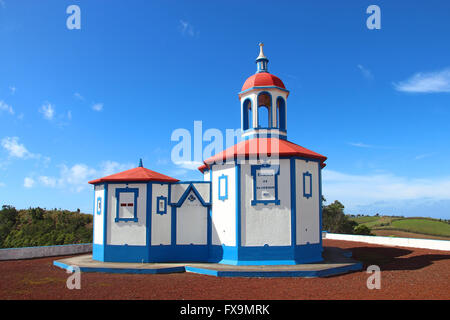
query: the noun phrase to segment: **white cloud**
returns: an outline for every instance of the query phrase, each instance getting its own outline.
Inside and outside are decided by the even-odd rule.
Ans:
[[[51,160],[49,157],[43,156],[40,154],[30,152],[25,146],[24,144],[20,143],[18,137],[6,137],[1,140],[1,146],[8,154],[9,158],[29,159],[33,159],[39,161],[44,167],[48,166],[48,165]],[[4,163],[4,164],[0,163],[0,167],[9,165],[10,161]]]
[[[179,25],[181,32],[182,35],[192,37],[197,36],[199,35],[199,31],[196,31],[193,26],[193,25],[186,21],[182,20],[180,20],[180,25]]]
[[[168,158],[158,158],[156,164],[157,165],[166,165],[170,163],[168,162],[170,162]]]
[[[7,151],[10,157],[23,158],[27,158],[34,157],[36,156],[31,153],[30,153],[24,145],[19,143],[19,138],[17,137],[4,137],[1,142],[1,146]]]
[[[95,103],[92,107],[92,108],[94,111],[98,111],[99,112],[103,110],[103,103]]]
[[[67,112],[56,113],[56,109],[54,105],[48,102],[46,102],[39,108],[39,112],[43,115],[44,119],[51,121],[52,121],[52,123],[61,128],[62,128],[68,125],[70,120],[72,119],[72,114],[71,110],[67,110]]]
[[[197,168],[203,164],[203,162],[195,161],[178,161],[173,163],[179,167],[190,170],[197,170]]]
[[[372,145],[361,142],[348,142],[347,144],[351,146],[357,147],[360,148],[365,148],[382,149],[392,149],[392,147],[376,145]]]
[[[76,164],[71,167],[68,167],[62,164],[62,167],[59,181],[58,181],[60,185],[67,186],[73,189],[78,192],[87,187],[87,182],[95,176],[97,172],[95,169],[91,168],[84,164]]]
[[[189,173],[189,170],[184,169],[180,168],[176,169],[174,169],[169,172],[169,176],[176,177],[183,177]]]
[[[0,182],[0,187],[4,187],[7,185],[4,183]]]
[[[107,176],[116,173],[121,172],[137,166],[130,163],[123,164],[113,161],[104,161],[100,166],[100,176]]]
[[[10,88],[11,95],[14,95],[17,89],[15,86],[9,86],[9,90]]]
[[[51,103],[44,103],[39,110],[39,112],[43,114],[44,118],[48,120],[52,120],[53,119],[55,114],[55,110]]]
[[[74,97],[78,99],[79,100],[83,101],[85,100],[84,98],[80,93],[76,92],[74,93]]]
[[[14,113],[14,111],[11,105],[6,104],[4,101],[0,100],[0,111],[5,111],[11,114],[12,116]]]
[[[419,198],[421,199],[405,200],[401,200],[379,201],[364,205],[359,205],[351,208],[351,211],[346,210],[346,212],[356,214],[372,214],[379,213],[383,215],[410,216],[430,217],[437,218],[450,219],[450,200],[439,200],[427,198]]]
[[[450,68],[445,69],[440,71],[424,73],[420,72],[413,75],[413,76],[406,80],[398,83],[393,83],[396,90],[404,92],[429,93],[450,92]]]
[[[40,183],[45,186],[50,187],[56,187],[57,183],[57,182],[56,178],[45,176],[41,176],[38,178]]]
[[[74,192],[79,192],[89,187],[88,181],[123,171],[135,167],[134,165],[129,163],[123,164],[113,161],[105,161],[100,164],[98,169],[93,168],[83,163],[79,163],[71,166],[63,165],[60,166],[60,171],[58,176],[39,176],[38,180],[40,184],[45,187],[65,189],[68,189]]]
[[[35,182],[34,179],[30,178],[31,177],[26,177],[24,180],[24,187],[27,188],[31,188],[33,187]]]
[[[370,70],[359,64],[357,66],[359,70],[360,70],[362,74],[365,78],[371,80],[369,79],[373,79],[373,76]]]
[[[415,159],[415,160],[419,160],[433,156],[436,153],[428,153],[424,154],[421,154],[416,156]]]
[[[361,142],[356,143],[352,142],[347,143],[352,146],[363,148],[371,148],[374,146],[366,144],[365,144]]]
[[[389,174],[353,175],[325,169],[323,171],[323,193],[328,202],[336,200],[349,204],[352,206],[361,205],[366,205],[378,201],[388,201],[409,200],[427,198],[439,200],[446,199],[450,199],[450,177],[420,179],[403,177]]]

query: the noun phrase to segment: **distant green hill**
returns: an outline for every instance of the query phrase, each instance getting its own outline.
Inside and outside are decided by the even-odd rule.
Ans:
[[[92,242],[93,215],[85,214],[64,210],[46,210],[39,208],[33,208],[22,210],[17,210],[13,207],[4,205],[0,211],[0,248],[10,248],[36,246],[61,245],[65,244],[88,243]]]
[[[437,219],[417,217],[406,218],[402,217],[382,216],[360,216],[351,218],[350,219],[360,224],[364,224],[373,231],[380,230],[395,230],[433,236],[448,237],[450,238],[450,225],[448,222]]]

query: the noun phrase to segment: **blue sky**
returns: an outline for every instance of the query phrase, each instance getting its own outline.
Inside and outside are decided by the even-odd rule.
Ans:
[[[171,133],[179,127],[193,131],[194,121],[202,120],[203,129],[216,128],[222,130],[240,127],[240,112],[237,94],[245,80],[256,71],[255,59],[258,54],[258,42],[263,41],[265,52],[269,59],[269,71],[282,79],[291,93],[287,102],[288,140],[327,156],[327,166],[323,173],[323,191],[328,202],[338,199],[345,204],[347,213],[414,215],[450,218],[450,40],[450,3],[443,1],[181,1],[22,1],[0,0],[0,204],[10,204],[20,208],[35,206],[92,211],[93,195],[88,180],[136,166],[142,157],[145,167],[181,179],[201,179],[201,174],[190,166],[174,164],[169,156],[176,142],[171,141]],[[81,8],[81,30],[68,30],[66,8],[74,3]],[[381,30],[368,30],[366,8],[373,3],[381,8]]]

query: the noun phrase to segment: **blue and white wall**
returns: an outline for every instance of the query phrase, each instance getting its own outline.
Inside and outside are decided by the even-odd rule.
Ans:
[[[94,188],[94,210],[93,215],[94,219],[93,234],[93,244],[103,245],[104,241],[104,228],[105,206],[105,185],[96,185]]]
[[[108,184],[108,191],[107,189],[108,200],[107,211],[108,211],[106,244],[116,246],[146,246],[146,213],[147,185],[144,183],[131,183],[129,184]]]
[[[236,247],[236,174],[237,170],[234,162],[230,164],[217,164],[213,165],[209,173],[211,178],[212,186],[212,245]]]
[[[216,259],[220,262],[230,264],[290,264],[322,261],[322,251],[320,233],[321,220],[320,203],[320,170],[319,161],[296,158],[286,158],[263,161],[246,161],[239,164],[213,164],[208,173],[208,177],[211,181],[212,189],[212,243],[210,259]],[[268,194],[266,200],[261,200],[261,193],[257,197],[255,192],[264,192],[256,189],[256,175],[261,169],[276,172],[273,182],[274,188]]]
[[[108,183],[95,185],[93,258],[100,261],[141,262],[209,261],[231,264],[290,264],[321,261],[321,204],[320,161],[297,158],[285,158],[251,162],[214,164],[205,173],[205,181],[166,183]],[[266,175],[271,170],[277,174]]]
[[[151,246],[162,245],[171,245],[172,223],[171,207],[169,205],[169,191],[170,185],[168,184],[152,183],[151,210]],[[158,200],[161,201],[167,200],[165,211],[164,208],[159,208]]]
[[[175,241],[176,245],[195,245],[206,246],[208,243],[208,220],[210,197],[210,183],[195,182],[181,183],[171,185],[171,201],[176,219],[175,228]]]
[[[289,159],[281,159],[278,161],[268,161],[269,164],[279,165],[279,173],[276,178],[275,187],[278,188],[277,192],[278,203],[253,203],[254,197],[254,186],[255,178],[251,171],[253,166],[261,165],[260,161],[254,164],[245,164],[241,165],[241,189],[243,192],[241,194],[241,244],[243,247],[260,246],[291,246],[291,208],[290,163]]]
[[[297,245],[316,244],[321,242],[321,236],[320,205],[320,200],[321,200],[319,180],[320,168],[320,164],[316,161],[312,161],[296,159],[295,161],[296,183],[296,190],[298,190],[296,200],[296,211],[297,215],[296,224],[296,241]]]
[[[271,161],[241,164],[241,188],[240,231],[239,264],[290,264],[314,262],[322,261],[321,229],[320,180],[319,161],[296,158],[283,158],[278,160]],[[257,189],[256,172],[265,168],[274,172],[278,169],[275,180],[275,195],[269,192],[267,200],[261,200],[255,201]]]
[[[131,183],[125,184],[107,183],[96,185],[94,189],[94,234],[93,259],[101,261],[134,262],[175,261],[204,261],[208,259],[208,247],[210,240],[210,201],[211,185],[208,181],[181,183]]]

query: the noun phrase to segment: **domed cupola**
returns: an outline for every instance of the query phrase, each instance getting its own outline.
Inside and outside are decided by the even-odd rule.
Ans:
[[[263,43],[260,43],[260,52],[256,60],[257,68],[257,72],[246,80],[239,94],[239,98],[241,102],[241,120],[242,138],[247,139],[257,137],[276,137],[282,139],[287,139],[286,120],[286,100],[289,94],[284,85],[281,79],[268,72],[268,64],[269,60],[265,55],[263,51]]]

